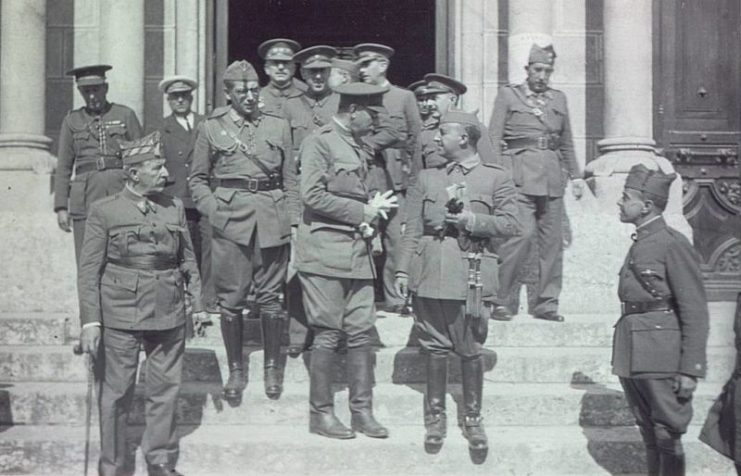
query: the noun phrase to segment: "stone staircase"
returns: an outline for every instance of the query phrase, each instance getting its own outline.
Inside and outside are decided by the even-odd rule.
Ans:
[[[390,315],[378,320],[377,328],[385,346],[376,352],[375,414],[391,431],[390,439],[376,440],[360,435],[355,440],[337,441],[308,434],[308,356],[286,359],[285,391],[279,401],[268,400],[263,393],[261,348],[253,340],[245,350],[250,380],[241,405],[233,408],[221,399],[220,392],[227,370],[218,328],[211,328],[208,335],[188,344],[183,387],[178,404],[178,425],[182,436],[179,469],[187,475],[233,475],[294,474],[298,475],[465,474],[620,474],[645,472],[641,440],[616,379],[610,372],[611,336],[616,315],[568,315],[565,323],[540,322],[523,315],[508,323],[491,322],[485,356],[484,416],[491,444],[487,460],[474,466],[453,418],[461,401],[458,362],[452,357],[448,403],[449,435],[440,454],[432,456],[424,453],[422,404],[424,387],[424,358],[415,347],[407,347],[412,319]],[[71,352],[69,315],[0,314],[0,474],[33,474],[80,475],[83,468],[86,374],[82,358]],[[715,303],[711,305],[708,378],[700,384],[695,397],[695,417],[685,440],[689,474],[734,474],[732,464],[696,440],[706,413],[731,371],[734,358],[731,303]],[[336,410],[342,420],[349,423],[343,361],[336,366]],[[131,438],[135,443],[143,428],[143,399],[139,387],[131,420]],[[94,417],[92,452],[93,470],[97,456],[97,421]],[[247,335],[259,336],[259,324],[248,320]],[[142,455],[136,455],[137,474],[145,474]]]

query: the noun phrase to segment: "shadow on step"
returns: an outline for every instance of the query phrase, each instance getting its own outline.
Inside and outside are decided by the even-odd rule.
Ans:
[[[12,409],[10,398],[10,393],[8,389],[13,387],[13,385],[4,384],[0,384],[0,433],[7,430],[15,424]]]

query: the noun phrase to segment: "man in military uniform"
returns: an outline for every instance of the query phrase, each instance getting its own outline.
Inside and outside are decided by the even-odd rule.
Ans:
[[[357,64],[353,61],[336,58],[331,59],[332,66],[328,81],[330,87],[333,91],[339,86],[353,82],[359,81],[359,69]]]
[[[384,291],[385,307],[392,312],[402,312],[405,307],[404,299],[395,292],[394,285],[395,258],[401,239],[401,234],[405,196],[408,185],[412,159],[422,125],[414,94],[410,91],[391,84],[386,77],[391,58],[395,52],[393,48],[380,44],[364,43],[354,46],[353,50],[360,68],[360,77],[363,82],[389,88],[383,97],[383,104],[388,113],[380,121],[388,124],[363,140],[373,148],[376,154],[382,156],[382,165],[373,169],[371,188],[378,190],[393,190],[399,201],[400,210],[392,212],[388,221],[382,224],[383,244],[385,255],[382,277]]]
[[[207,220],[202,218],[191,197],[188,184],[196,129],[204,117],[192,110],[193,92],[198,86],[196,80],[183,76],[172,76],[162,80],[158,86],[165,96],[172,113],[164,118],[160,131],[162,144],[162,151],[169,175],[168,184],[164,192],[179,198],[185,207],[187,222],[202,280],[202,288],[204,295],[202,300],[209,310],[216,312],[215,299],[211,277],[211,227]]]
[[[137,139],[141,136],[141,126],[133,110],[125,106],[108,102],[107,98],[108,86],[104,75],[112,67],[108,65],[92,65],[72,69],[66,74],[75,76],[77,88],[86,103],[84,107],[70,111],[63,120],[60,130],[57,166],[54,183],[54,205],[59,227],[66,232],[73,232],[76,258],[79,264],[80,252],[83,241],[88,208],[96,200],[113,194],[123,189],[124,181],[119,142]]]
[[[307,89],[304,83],[294,78],[295,70],[295,64],[292,56],[301,49],[300,44],[290,39],[277,38],[265,41],[258,48],[258,54],[265,61],[264,70],[269,79],[269,83],[260,91],[260,99],[263,112],[282,117],[284,104],[288,99],[300,96]]]
[[[239,61],[231,64],[224,73],[225,92],[230,106],[217,109],[198,127],[190,184],[192,196],[200,213],[207,217],[212,226],[212,265],[216,271],[214,284],[221,313],[221,327],[229,364],[229,379],[224,388],[225,398],[238,403],[246,383],[242,359],[243,333],[242,311],[245,307],[248,290],[253,284],[262,322],[264,351],[265,391],[269,398],[276,399],[281,395],[283,372],[280,357],[281,336],[286,318],[279,299],[286,272],[290,234],[290,217],[297,213],[297,188],[289,123],[283,119],[261,111],[258,106],[260,92],[257,73],[249,62]]]
[[[176,476],[181,474],[174,469],[178,456],[178,440],[175,429],[176,403],[181,381],[186,332],[185,291],[190,294],[197,321],[203,321],[199,273],[187,227],[185,210],[180,200],[163,193],[168,174],[161,156],[158,132],[141,139],[116,145],[123,148],[123,166],[127,177],[124,189],[90,205],[79,267],[78,285],[82,326],[81,337],[82,350],[92,355],[98,368],[101,443],[99,469],[101,476],[126,474],[125,464],[127,420],[133,399],[140,346],[147,353],[146,402],[146,426],[141,444],[150,476]]]
[[[375,420],[372,410],[373,358],[370,333],[375,321],[374,296],[374,270],[369,248],[372,235],[380,217],[385,217],[396,205],[396,197],[390,197],[391,191],[369,198],[366,146],[359,141],[361,137],[371,132],[378,115],[383,111],[382,98],[385,88],[368,84],[353,83],[337,88],[341,98],[338,111],[330,123],[318,129],[304,141],[301,152],[301,197],[304,208],[298,231],[296,261],[309,323],[315,334],[310,362],[310,432],[332,438],[353,438],[356,431],[378,438],[388,437],[388,431]],[[347,338],[347,374],[349,381],[349,398],[352,417],[352,430],[344,426],[335,416],[332,384],[336,351],[343,333]]]
[[[511,168],[513,179],[519,193],[519,206],[523,224],[523,233],[501,246],[498,254],[502,257],[498,305],[492,318],[509,321],[516,310],[507,308],[507,298],[518,284],[518,272],[528,258],[532,237],[536,238],[539,255],[539,279],[533,317],[559,322],[565,319],[557,312],[562,282],[563,254],[563,196],[565,188],[565,172],[574,180],[573,189],[576,199],[581,197],[583,184],[581,171],[575,157],[566,98],[563,92],[550,88],[549,83],[556,55],[551,46],[542,48],[534,44],[530,51],[526,83],[502,87],[496,98],[489,127],[491,142],[495,147],[496,161]]]
[[[414,82],[408,85],[407,89],[413,92],[417,101],[417,105],[422,123],[422,130],[423,132],[430,121],[437,123],[439,119],[432,116],[430,107],[428,106],[425,95],[427,87],[427,82],[423,79]]]
[[[692,416],[692,396],[699,378],[706,374],[706,348],[708,333],[708,309],[698,257],[691,243],[677,231],[668,227],[662,216],[675,175],[651,170],[642,165],[636,165],[630,170],[619,205],[621,222],[635,224],[634,241],[619,275],[618,295],[622,303],[622,316],[615,326],[612,364],[614,374],[618,376],[646,446],[649,474],[668,476],[684,476],[685,465],[681,436],[685,433]]]
[[[481,348],[486,338],[489,309],[483,302],[494,299],[497,284],[498,260],[490,240],[496,237],[508,237],[517,234],[520,226],[517,215],[517,195],[509,173],[499,165],[483,162],[477,151],[477,145],[481,132],[480,123],[474,114],[451,111],[442,116],[435,138],[447,160],[447,166],[422,170],[409,193],[406,228],[397,264],[396,287],[400,294],[414,293],[414,305],[420,344],[427,353],[427,390],[425,399],[426,451],[433,453],[439,452],[446,434],[445,404],[447,376],[447,356],[452,351],[459,355],[461,359],[465,415],[462,427],[471,449],[480,456],[486,456],[487,440],[481,417],[483,374]]]

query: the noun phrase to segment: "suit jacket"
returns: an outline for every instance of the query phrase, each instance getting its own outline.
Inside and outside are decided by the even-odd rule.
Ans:
[[[180,198],[186,208],[196,208],[191,197],[188,182],[192,162],[192,155],[194,147],[197,127],[204,119],[203,115],[194,113],[193,120],[190,131],[185,130],[173,114],[166,116],[160,129],[161,136],[162,152],[166,160],[166,166],[172,182],[165,190],[165,192],[176,197]]]
[[[631,248],[620,272],[618,292],[620,300],[624,302],[640,302],[664,299],[674,302],[673,311],[656,311],[623,315],[615,326],[613,353],[613,373],[621,377],[644,378],[655,378],[672,376],[678,373],[702,378],[706,371],[706,347],[708,332],[708,307],[698,257],[690,242],[681,234],[666,225],[665,220],[661,217],[637,229],[635,242]]]
[[[498,259],[490,238],[513,236],[520,233],[521,225],[518,218],[517,195],[509,173],[499,165],[484,163],[477,157],[478,162],[472,160],[467,167],[452,162],[445,167],[422,170],[408,193],[406,227],[397,259],[397,273],[403,273],[409,276],[409,289],[421,297],[439,299],[466,300],[469,266],[467,258],[468,251],[462,250],[457,239],[450,236],[440,237],[438,230],[443,229],[448,199],[447,187],[453,184],[465,183],[464,208],[474,213],[475,218],[466,231],[468,235],[483,242],[480,267],[482,276],[482,298],[491,300],[498,287]]]
[[[296,170],[291,154],[293,150],[289,125],[286,120],[263,112],[254,122],[244,119],[229,107],[222,107],[214,111],[200,124],[198,129],[189,184],[198,211],[209,219],[216,232],[241,245],[248,246],[252,243],[253,233],[257,233],[260,248],[280,246],[288,243],[290,239],[290,218],[298,213]],[[282,177],[283,189],[253,191],[211,185],[212,178],[223,179],[253,179],[264,180],[268,178],[255,160],[260,162],[267,170]]]
[[[92,205],[86,224],[85,237],[81,252],[78,276],[81,324],[99,322],[105,327],[130,330],[163,330],[185,324],[184,289],[185,282],[192,300],[194,312],[202,311],[200,277],[182,203],[179,199],[160,193],[147,197],[152,209],[141,208],[143,198],[125,189]],[[134,269],[108,261],[153,257],[170,257],[178,263],[176,268],[160,271]]]

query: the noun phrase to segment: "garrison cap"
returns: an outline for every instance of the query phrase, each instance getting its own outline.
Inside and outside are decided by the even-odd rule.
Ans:
[[[639,191],[643,193],[659,199],[668,200],[670,187],[677,174],[666,174],[659,170],[651,170],[642,164],[638,164],[631,168],[625,183],[625,188]]]
[[[297,42],[293,40],[281,38],[267,40],[258,46],[258,53],[261,58],[265,60],[291,61],[295,53],[301,49],[301,45]]]
[[[111,70],[113,66],[102,64],[92,65],[78,67],[70,70],[65,74],[74,76],[78,86],[88,86],[93,85],[106,84],[106,71]]]
[[[344,70],[350,73],[354,81],[359,77],[359,67],[355,62],[348,60],[337,58],[333,58],[331,61],[331,67]]]
[[[355,82],[338,86],[334,91],[340,95],[340,107],[346,106],[350,104],[355,104],[360,105],[379,113],[385,113],[386,109],[383,105],[383,94],[389,90],[387,86],[380,86],[368,84],[360,82]]]
[[[449,76],[435,73],[429,73],[424,76],[424,80],[427,82],[428,86],[427,90],[425,94],[436,93],[444,93],[449,92],[459,96],[464,94],[467,90],[466,85]]]
[[[407,88],[415,94],[415,96],[419,96],[427,94],[427,82],[424,80],[418,80],[408,85]]]
[[[244,60],[236,61],[229,65],[225,71],[223,77],[223,82],[232,81],[259,81],[257,73],[253,66],[248,62]]]
[[[465,125],[471,125],[480,128],[481,124],[476,114],[459,110],[450,110],[443,115],[440,120],[440,124],[451,123],[455,123]]]
[[[302,50],[293,55],[293,61],[301,64],[301,67],[309,69],[319,69],[332,67],[332,59],[337,56],[338,52],[335,48],[325,45],[317,45]]]
[[[355,54],[357,63],[363,63],[377,59],[389,59],[394,55],[395,51],[393,48],[385,45],[373,43],[361,43],[353,47],[353,53]]]
[[[555,63],[556,54],[552,44],[541,48],[538,44],[533,44],[530,50],[528,60],[528,64],[537,63],[541,63],[551,65]]]
[[[167,94],[179,92],[188,92],[197,89],[198,85],[197,81],[185,76],[177,75],[178,76],[173,76],[163,79],[159,84],[159,88],[163,94]]]
[[[127,166],[143,162],[149,160],[162,158],[160,136],[159,131],[154,131],[148,135],[133,141],[121,141],[121,148],[123,165]]]

